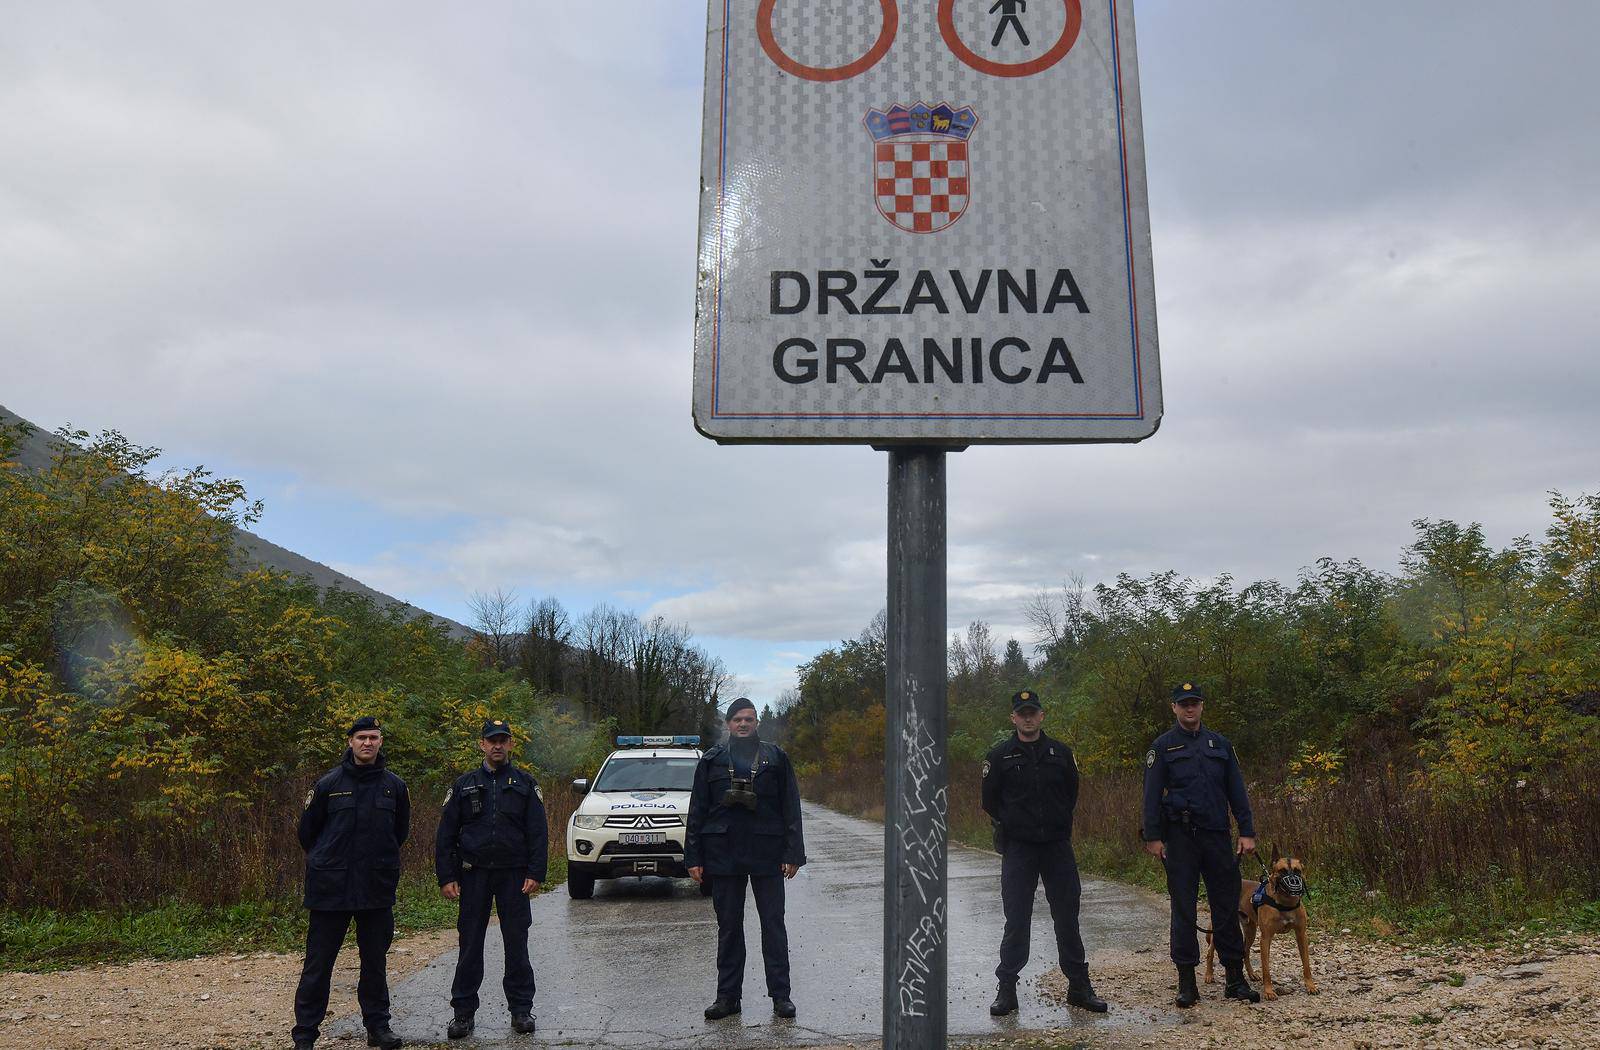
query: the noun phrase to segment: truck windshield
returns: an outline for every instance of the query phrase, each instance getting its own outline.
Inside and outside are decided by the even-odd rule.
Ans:
[[[692,789],[696,759],[691,757],[643,757],[612,759],[602,770],[593,788],[594,791],[687,791]]]

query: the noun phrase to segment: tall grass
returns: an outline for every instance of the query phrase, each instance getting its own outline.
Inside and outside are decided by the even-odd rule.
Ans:
[[[1376,761],[1350,768],[1340,783],[1298,795],[1256,784],[1250,791],[1260,847],[1269,858],[1274,848],[1305,860],[1314,895],[1348,916],[1359,912],[1423,926],[1433,933],[1473,933],[1534,916],[1559,914],[1572,901],[1595,901],[1600,889],[1600,777],[1592,770],[1568,768],[1558,777],[1468,801],[1450,798],[1414,783],[1407,769]],[[1155,886],[1161,885],[1160,869],[1143,854],[1140,837],[1142,777],[1134,771],[1083,777],[1075,817],[1074,846],[1084,869]],[[882,764],[859,760],[835,773],[815,773],[801,784],[806,797],[846,812],[881,820],[885,811]],[[958,760],[950,764],[949,823],[952,839],[974,845],[989,846],[989,819],[981,810],[979,765]],[[1587,925],[1600,915],[1592,907],[1569,911]]]
[[[243,901],[272,901],[299,894],[305,860],[295,832],[311,777],[275,786],[264,804],[233,806],[198,829],[173,826],[164,834],[151,834],[149,823],[134,830],[112,826],[99,835],[60,842],[55,848],[20,850],[14,842],[0,839],[0,869],[9,873],[0,883],[0,910],[13,911],[41,908],[61,910],[139,907],[176,899],[202,907],[226,906]],[[410,837],[402,850],[402,869],[407,876],[431,875],[441,796],[432,790],[413,787]],[[577,802],[566,780],[542,779],[552,855],[562,850],[566,824]]]

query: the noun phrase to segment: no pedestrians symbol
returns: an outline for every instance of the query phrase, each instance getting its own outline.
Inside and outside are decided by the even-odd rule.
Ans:
[[[703,434],[727,442],[846,442],[959,446],[983,442],[1131,441],[1155,432],[1162,409],[1133,19],[1129,0],[940,0],[935,4],[893,0],[827,6],[795,0],[710,0],[702,170],[694,418]]]

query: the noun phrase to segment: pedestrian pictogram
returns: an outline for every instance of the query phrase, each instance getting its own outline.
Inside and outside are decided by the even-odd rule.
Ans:
[[[991,48],[1000,45],[1008,28],[1013,29],[1019,41],[1023,46],[1027,46],[1030,42],[1019,16],[1027,7],[1026,0],[996,0],[989,10],[991,14],[998,12],[1001,15],[990,43]]]

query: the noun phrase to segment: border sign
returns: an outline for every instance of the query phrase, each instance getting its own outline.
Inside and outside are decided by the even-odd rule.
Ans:
[[[1131,0],[869,0],[824,4],[800,0],[709,0],[697,295],[694,418],[697,429],[719,442],[962,445],[985,443],[1138,441],[1155,432],[1162,412],[1148,209]]]

